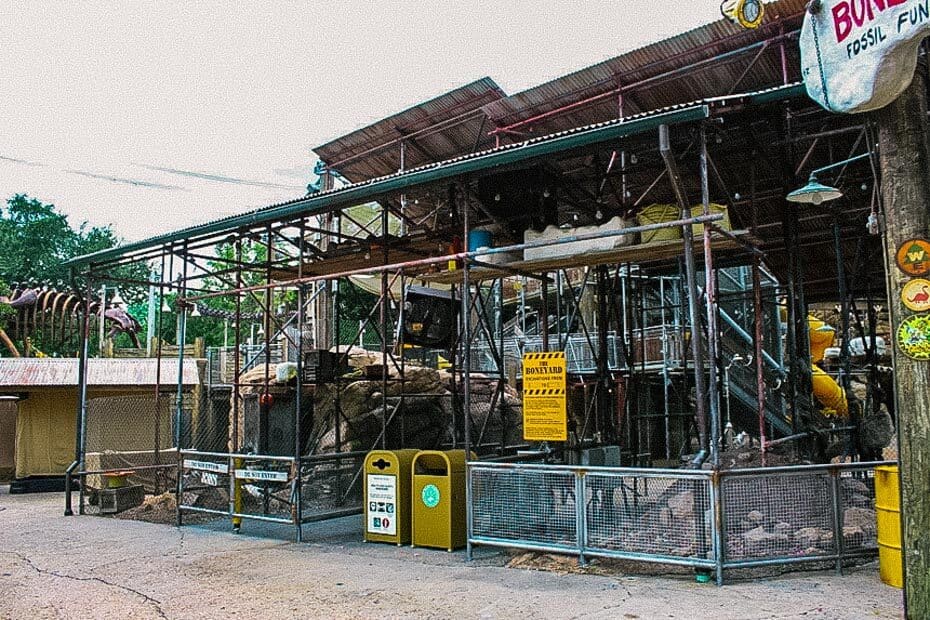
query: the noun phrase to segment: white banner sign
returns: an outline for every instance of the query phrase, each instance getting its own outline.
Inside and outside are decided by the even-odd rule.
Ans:
[[[211,472],[224,474],[228,474],[228,464],[185,459],[183,462],[183,466],[187,469]]]
[[[864,112],[881,108],[895,100],[910,85],[916,66],[919,44],[930,32],[930,0],[814,0],[805,17],[800,37],[802,75],[809,95],[826,109],[837,112]]]
[[[244,469],[235,469],[235,478],[239,479],[250,480],[285,482],[289,479],[288,472],[282,472]]]

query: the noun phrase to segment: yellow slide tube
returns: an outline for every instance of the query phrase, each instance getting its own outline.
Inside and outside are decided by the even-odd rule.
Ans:
[[[813,394],[823,407],[823,414],[845,417],[848,413],[848,405],[845,392],[836,382],[833,378],[815,364],[824,359],[825,350],[834,343],[835,329],[809,314],[808,318],[810,346],[811,353]]]

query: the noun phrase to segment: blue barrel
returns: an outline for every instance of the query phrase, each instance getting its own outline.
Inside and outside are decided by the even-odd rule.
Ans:
[[[488,248],[492,247],[493,236],[491,232],[483,230],[473,230],[468,233],[468,252],[474,252],[481,248]]]

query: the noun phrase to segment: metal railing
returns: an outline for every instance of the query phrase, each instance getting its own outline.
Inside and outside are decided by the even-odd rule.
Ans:
[[[361,513],[364,452],[351,452],[313,455],[298,459],[294,457],[181,450],[178,465],[178,524],[182,525],[184,512],[210,514],[231,519],[233,526],[237,528],[243,519],[294,525],[297,529],[297,539],[301,540],[300,525],[316,521]]]
[[[719,586],[726,570],[811,562],[830,562],[841,572],[846,560],[878,554],[874,509],[874,466],[888,463],[866,463],[727,470],[722,471],[587,467],[536,464],[471,462],[468,471],[469,502],[468,507],[469,552],[473,544],[578,555],[581,563],[594,556],[690,567],[714,572]]]

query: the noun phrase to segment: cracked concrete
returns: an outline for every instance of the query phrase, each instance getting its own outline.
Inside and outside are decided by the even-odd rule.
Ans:
[[[354,618],[414,617],[419,618],[535,618],[772,620],[794,618],[900,618],[901,593],[880,583],[874,563],[851,571],[843,578],[830,572],[789,574],[753,582],[743,581],[720,588],[695,582],[692,576],[641,576],[621,574],[562,574],[503,568],[507,556],[495,550],[478,549],[475,563],[465,564],[463,554],[362,543],[357,517],[305,527],[303,545],[289,542],[294,530],[247,522],[238,536],[221,523],[176,527],[93,517],[62,517],[62,495],[10,496],[0,490],[0,618],[293,618],[297,617]]]

